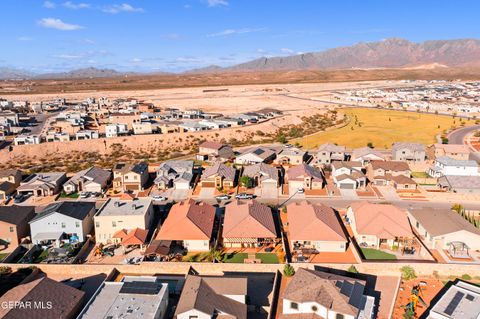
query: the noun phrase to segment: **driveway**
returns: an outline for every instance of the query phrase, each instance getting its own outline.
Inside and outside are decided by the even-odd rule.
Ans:
[[[381,192],[383,196],[386,201],[397,201],[401,200],[396,191],[393,187],[389,186],[377,186],[377,189]]]
[[[177,201],[181,201],[187,199],[190,191],[189,189],[172,189],[170,195],[170,199]]]
[[[265,186],[261,188],[257,187],[255,190],[255,195],[262,198],[269,199],[277,199],[278,197],[279,190],[277,187],[273,187]]]
[[[339,189],[341,194],[342,198],[348,200],[357,200],[359,199],[357,193],[355,189]]]
[[[206,188],[202,187],[200,191],[199,198],[204,199],[210,199],[214,198],[215,190],[216,189],[212,187],[208,187]]]

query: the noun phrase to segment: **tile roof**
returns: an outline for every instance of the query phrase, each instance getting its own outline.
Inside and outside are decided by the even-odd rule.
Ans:
[[[226,146],[228,145],[220,143],[219,142],[211,141],[206,141],[199,145],[199,147],[204,148],[208,148],[217,150],[217,151]]]
[[[420,152],[425,151],[425,145],[420,143],[402,142],[397,142],[392,144],[392,151],[396,152],[395,151],[403,149],[408,149],[412,151]]]
[[[446,166],[457,166],[474,167],[478,167],[478,163],[476,161],[472,160],[459,160],[446,156],[440,156],[436,158],[436,161]]]
[[[321,172],[317,169],[305,163],[302,163],[302,164],[295,166],[292,167],[287,170],[287,175],[289,180],[302,179],[306,176],[312,177],[313,179],[314,180],[321,181],[323,180],[323,176]]]
[[[239,156],[241,156],[249,154],[253,154],[263,160],[269,158],[275,154],[276,152],[271,149],[264,147],[251,147],[253,148],[249,148],[243,151]]]
[[[65,318],[79,308],[84,298],[85,292],[45,277],[43,277],[27,282],[23,283],[6,292],[0,299],[0,303],[8,302],[29,301],[33,301],[47,305],[47,301],[52,303],[52,309],[23,308],[13,307],[14,308],[4,307],[0,307],[0,318],[7,318],[52,319]]]
[[[360,148],[353,150],[352,155],[352,160],[358,159],[371,154],[372,155],[373,155],[380,158],[385,159],[385,157],[383,154],[376,150],[368,147],[362,147],[364,148]]]
[[[375,204],[364,201],[352,203],[350,207],[353,211],[355,222],[355,226],[358,234],[367,235],[375,235],[375,236],[387,239],[393,239],[396,237],[414,237],[406,212],[398,207],[390,204]]]
[[[324,144],[323,144],[319,147],[317,152],[323,152],[321,151],[332,152],[344,152],[346,151],[346,147],[344,146],[337,145],[330,143],[326,143]]]
[[[271,208],[266,205],[260,203],[254,200],[248,201],[242,201],[236,200],[225,207],[225,214],[223,230],[223,238],[276,238],[277,236]]]
[[[467,145],[463,144],[434,144],[435,149],[441,149],[446,153],[461,153],[466,154],[471,153],[471,151],[469,147]]]
[[[202,202],[196,203],[192,198],[188,201],[184,201],[173,205],[168,215],[156,237],[156,239],[165,240],[210,240],[213,231],[216,209],[214,206]]]
[[[259,174],[263,177],[278,180],[279,176],[279,174],[278,169],[272,166],[265,163],[257,163],[259,164],[250,165],[245,167],[243,173],[243,175],[251,177],[253,177]]]
[[[0,170],[0,178],[3,178],[8,177],[14,175],[16,175],[19,171],[20,173],[22,172],[16,169],[3,169],[5,170]]]
[[[219,175],[223,177],[228,180],[234,180],[236,175],[236,171],[235,168],[226,165],[220,162],[216,162],[211,166],[207,167],[202,174],[202,178],[204,179],[214,175]]]
[[[480,189],[480,176],[460,176],[444,175],[438,179],[438,184],[451,187],[453,189]]]
[[[42,211],[33,218],[30,222],[31,223],[35,222],[45,217],[55,213],[71,217],[75,219],[82,220],[86,218],[92,209],[95,209],[95,203],[91,202],[81,202],[77,201],[73,202],[69,201],[65,201],[61,202],[57,202],[50,204]]]
[[[5,222],[11,224],[18,225],[23,222],[29,222],[28,218],[34,215],[35,211],[35,207],[31,206],[20,206],[15,205],[11,206],[0,206],[0,221]]]
[[[175,316],[194,309],[213,317],[218,312],[230,318],[247,319],[247,305],[226,296],[227,295],[247,295],[247,278],[234,278],[204,277],[189,275],[188,274],[176,309]]]
[[[316,205],[311,204],[306,201],[303,201],[299,203],[290,203],[287,207],[289,230],[289,236],[290,240],[306,240],[329,241],[346,241],[347,239],[342,227],[333,209],[322,204]]]
[[[386,161],[374,160],[370,162],[371,165],[374,170],[379,169],[387,170],[392,171],[409,171],[410,169],[408,163],[401,161]]]
[[[474,226],[457,213],[447,209],[440,209],[425,208],[421,209],[414,209],[409,212],[427,231],[432,236],[440,236],[463,230],[479,235],[480,235],[480,230]]]
[[[355,317],[364,308],[365,302],[364,292],[365,288],[365,281],[319,271],[311,270],[303,268],[299,268],[287,286],[283,296],[284,299],[300,303],[311,302],[316,302],[321,305],[332,311]]]

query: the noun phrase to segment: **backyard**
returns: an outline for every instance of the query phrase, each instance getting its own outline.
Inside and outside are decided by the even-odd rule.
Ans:
[[[324,143],[330,142],[354,148],[363,147],[370,143],[377,148],[390,148],[392,143],[400,141],[419,142],[419,143],[430,144],[435,142],[435,136],[452,127],[461,125],[460,121],[465,121],[466,124],[474,124],[473,121],[462,120],[449,116],[379,109],[362,108],[339,110],[340,113],[344,113],[348,118],[348,124],[341,128],[328,131],[322,132],[289,141],[292,143],[298,143],[306,148],[314,148]]]
[[[395,255],[384,252],[383,251],[370,248],[361,248],[362,253],[367,260],[394,260],[398,259],[395,256]]]
[[[248,253],[226,253],[224,256],[223,262],[228,263],[244,263],[244,259],[248,258]],[[274,264],[279,263],[279,261],[278,256],[274,253],[256,253],[255,256],[256,259],[260,259],[262,263],[267,264]]]

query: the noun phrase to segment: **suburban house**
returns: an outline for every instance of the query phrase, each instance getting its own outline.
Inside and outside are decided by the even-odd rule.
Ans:
[[[128,165],[124,163],[120,163],[116,164],[113,170],[113,188],[119,190],[126,192],[129,191],[139,191],[143,190],[147,183],[149,178],[148,168],[148,164],[144,162],[141,162],[133,165]]]
[[[40,144],[41,142],[41,136],[36,134],[20,134],[14,138],[14,145],[27,145]]]
[[[174,318],[179,319],[201,319],[224,318],[247,319],[247,293],[248,279],[240,277],[187,275],[182,292],[177,305]]]
[[[170,188],[179,189],[188,189],[192,188],[194,174],[193,170],[194,166],[194,162],[191,160],[171,160],[163,163],[158,167],[155,180],[154,181],[155,185],[160,189],[166,189]]]
[[[84,242],[93,229],[93,217],[95,213],[95,203],[91,202],[68,201],[56,202],[49,205],[29,222],[32,240],[33,244],[46,245],[52,244],[58,247],[64,242]]]
[[[480,250],[480,229],[477,228],[456,212],[449,209],[440,209],[424,208],[422,209],[413,209],[408,212],[409,219],[413,228],[422,239],[426,246],[432,249],[445,250],[455,249],[456,247],[461,246],[467,250]]]
[[[403,161],[415,163],[421,163],[425,162],[426,157],[426,153],[425,146],[420,143],[413,143],[400,142],[392,144],[392,159],[396,161]]]
[[[464,144],[433,144],[427,148],[427,156],[433,160],[439,157],[446,156],[456,160],[468,160],[471,152],[468,146]]]
[[[253,187],[260,187],[264,189],[268,188],[273,190],[278,188],[280,183],[280,174],[277,168],[267,164],[263,163],[251,165],[245,167],[243,171],[242,176],[246,176],[250,177],[253,181]]]
[[[323,174],[318,169],[304,163],[292,167],[287,170],[286,175],[289,187],[289,194],[294,194],[299,189],[311,190],[314,189],[322,189],[325,183]]]
[[[428,174],[433,177],[437,177],[438,178],[445,175],[466,176],[480,176],[479,166],[477,162],[473,160],[458,160],[451,158],[447,156],[441,156],[436,158],[434,162],[434,166],[429,169]]]
[[[245,150],[234,159],[236,164],[246,165],[262,163],[269,163],[274,160],[276,156],[276,152],[270,148],[264,147],[253,147]]]
[[[201,186],[206,188],[209,187],[213,187],[219,189],[231,189],[237,185],[237,173],[236,169],[231,166],[228,166],[220,162],[215,162],[212,166],[208,166],[203,172],[201,178]]]
[[[103,169],[96,167],[93,167],[80,171],[72,177],[63,185],[63,189],[66,194],[70,194],[78,192],[88,192],[101,193],[105,190],[108,185],[112,175],[111,171]]]
[[[120,318],[126,318],[137,315],[141,318],[146,319],[162,319],[166,317],[169,300],[169,284],[160,280],[155,276],[123,276],[122,281],[105,281],[99,289],[94,295],[92,299],[79,317],[79,319]]]
[[[224,162],[230,160],[234,157],[234,152],[232,148],[228,145],[216,142],[211,141],[207,141],[199,145],[199,150],[196,156],[197,160],[206,161],[220,161]]]
[[[174,241],[181,246],[189,251],[210,251],[210,243],[213,238],[216,210],[214,206],[201,202],[197,203],[191,199],[177,203],[173,205],[167,217],[156,236],[156,240]]]
[[[478,307],[480,300],[480,288],[478,285],[457,279],[452,284],[448,283],[446,285],[447,289],[442,289],[437,296],[433,299],[428,312],[428,316],[424,317],[427,319],[464,318],[478,318],[480,315],[480,307]]]
[[[107,244],[116,243],[116,244],[121,243],[122,236],[119,236],[122,232],[126,234],[135,229],[149,230],[151,228],[154,217],[154,211],[152,201],[151,199],[145,199],[125,200],[112,198],[112,199],[107,200],[94,216],[95,232],[95,238],[97,243]]]
[[[383,247],[390,249],[395,246],[401,247],[412,247],[416,241],[409,222],[406,211],[396,206],[388,204],[375,204],[364,201],[352,203],[347,211],[347,217],[356,240],[361,246],[372,247],[378,249]]]
[[[367,179],[363,171],[363,167],[361,162],[357,161],[336,161],[331,164],[332,173],[331,174],[336,187],[340,189],[350,189],[365,188],[367,184]]]
[[[328,165],[335,161],[346,161],[346,147],[337,145],[331,143],[327,143],[321,145],[317,151],[315,158],[315,164],[322,165]]]
[[[35,209],[31,206],[18,206],[15,205],[11,206],[0,206],[0,252],[9,251],[13,251],[22,241],[22,240],[30,235],[30,230],[28,222],[35,216]]]
[[[480,194],[480,176],[461,176],[449,175],[445,175],[437,179],[437,183],[438,187],[444,190],[456,193],[465,194]]]
[[[17,189],[17,193],[22,194],[31,194],[35,197],[41,197],[50,196],[59,193],[63,184],[66,180],[66,174],[62,172],[52,172],[50,173],[36,173],[29,176],[23,181],[22,181]]]
[[[295,251],[301,252],[304,250],[313,250],[317,252],[345,252],[347,247],[348,240],[340,221],[333,209],[322,204],[311,204],[306,201],[298,203],[291,203],[287,206],[289,237],[291,248]]]
[[[255,248],[274,247],[276,243],[277,235],[275,224],[271,208],[254,200],[248,201],[244,201],[234,200],[225,207],[225,213],[223,225],[223,246],[229,248]]]
[[[274,161],[275,164],[284,165],[299,165],[303,163],[307,160],[308,156],[307,158],[308,153],[300,149],[291,147],[289,148],[284,148],[278,152],[278,153]]]
[[[375,298],[371,296],[366,295],[366,282],[362,280],[320,271],[303,268],[299,268],[288,284],[281,298],[282,306],[282,313],[278,317],[282,319],[291,318],[294,314],[296,318],[360,319],[374,319]]]
[[[24,280],[18,285],[7,291],[4,295],[0,297],[0,304],[5,305],[13,304],[22,305],[32,305],[21,307],[19,306],[5,307],[0,308],[0,318],[31,318],[54,319],[60,318],[65,319],[74,319],[81,310],[85,301],[85,292],[63,283],[55,281],[49,278],[44,274],[38,274],[28,280]]]
[[[374,185],[381,186],[391,185],[398,189],[416,189],[416,183],[410,178],[411,172],[408,163],[401,161],[376,161],[371,161],[367,168],[367,174],[368,178]]]
[[[21,171],[14,169],[7,169],[5,170],[0,170],[0,203],[6,200],[8,196],[12,195],[20,184],[22,179],[22,175]]]
[[[365,167],[369,162],[374,160],[378,161],[382,161],[386,160],[386,156],[382,153],[376,150],[369,147],[362,147],[364,148],[360,148],[353,150],[351,157],[351,161],[360,161]]]

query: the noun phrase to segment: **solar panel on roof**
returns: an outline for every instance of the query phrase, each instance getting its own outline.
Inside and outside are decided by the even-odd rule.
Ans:
[[[347,296],[351,296],[350,295],[353,289],[353,287],[352,283],[348,282],[349,281],[344,281],[342,286],[340,292],[341,293]]]
[[[450,316],[451,315],[452,315],[455,310],[464,296],[465,296],[465,294],[461,292],[456,292],[455,296],[454,296],[445,309],[444,313]]]
[[[365,302],[365,301],[363,293],[365,289],[364,285],[360,283],[356,282],[355,283],[353,289],[353,290],[350,296],[349,303],[350,304],[359,309],[362,309]]]
[[[125,282],[120,290],[120,293],[129,294],[146,294],[153,295],[158,294],[161,288],[161,284],[156,282],[144,282],[139,281],[135,282]]]

